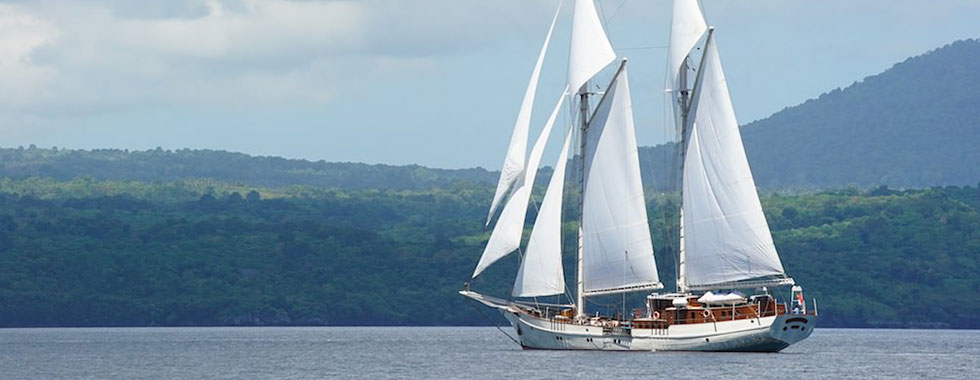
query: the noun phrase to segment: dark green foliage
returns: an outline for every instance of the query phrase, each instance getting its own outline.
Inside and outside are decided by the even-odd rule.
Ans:
[[[255,194],[246,201],[235,193],[204,193],[196,200],[160,198],[140,199],[127,195],[76,198],[21,196],[0,192],[0,326],[175,325],[334,324],[469,324],[481,322],[455,293],[470,268],[479,240],[459,237],[480,229],[483,201],[491,195],[486,187],[472,188],[461,185],[444,191],[426,193],[366,191],[350,193],[322,193],[318,196],[258,200]],[[49,184],[73,188],[73,182]]]
[[[244,188],[209,181],[209,186],[168,183],[26,180],[0,179],[0,326],[275,325],[402,325],[482,324],[486,321],[456,293],[472,271],[487,238],[482,223],[492,190],[491,186],[458,184],[453,187],[423,191],[331,190],[301,188],[273,190]],[[880,188],[865,193],[852,189],[804,195],[772,195],[762,199],[786,268],[805,288],[808,296],[819,298],[823,326],[917,326],[980,327],[980,193],[976,188],[948,187],[917,191],[896,191]],[[677,196],[656,195],[648,201],[659,269],[667,287],[673,287]],[[514,254],[493,266],[472,285],[485,293],[508,295],[518,261]],[[572,245],[576,226],[566,225],[566,243]],[[566,274],[574,276],[571,253],[566,258]],[[616,303],[619,299],[595,299],[597,303]]]
[[[0,148],[0,176],[13,178],[44,177],[63,181],[85,176],[100,180],[171,181],[193,178],[209,178],[228,183],[246,183],[257,186],[276,187],[303,185],[349,189],[425,189],[436,186],[446,186],[458,181],[481,183],[496,183],[495,173],[480,168],[455,170],[433,169],[416,165],[398,166],[299,160],[276,157],[258,157],[224,151],[183,149],[174,151],[160,149],[137,151],[106,149],[93,150],[45,149],[32,146],[28,148]]]

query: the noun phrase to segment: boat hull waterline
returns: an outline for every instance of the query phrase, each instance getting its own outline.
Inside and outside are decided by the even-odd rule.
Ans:
[[[572,350],[649,351],[714,351],[737,352],[778,352],[787,347],[806,338],[811,334],[816,323],[816,317],[812,315],[793,314],[685,325],[672,325],[665,329],[633,329],[631,333],[604,332],[604,327],[553,321],[510,310],[500,309],[504,316],[513,325],[523,349]]]

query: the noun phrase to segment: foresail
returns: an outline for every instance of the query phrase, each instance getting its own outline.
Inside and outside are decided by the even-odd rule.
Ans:
[[[503,164],[493,200],[487,218],[486,224],[489,225],[493,216],[497,210],[505,196],[520,179],[524,171],[529,128],[533,105],[541,70],[561,6],[555,14],[543,45],[541,49],[526,90],[510,141],[507,153]]]
[[[628,80],[625,67],[622,67],[600,103],[587,129],[585,165],[586,174],[583,201],[582,227],[583,233],[583,271],[586,294],[594,294],[661,287],[656,269],[641,180]]]
[[[560,97],[554,109],[531,150],[524,174],[506,203],[495,225],[484,251],[472,277],[476,277],[491,264],[504,257],[518,248],[522,237],[530,194],[545,146],[560,109],[564,102],[566,89]]]
[[[687,285],[693,289],[704,289],[716,285],[720,287],[735,288],[739,282],[748,281],[758,284],[760,279],[785,278],[784,270],[774,246],[769,227],[765,218],[743,147],[734,111],[714,39],[707,39],[701,83],[695,92],[694,121],[685,155],[682,203]]]
[[[562,204],[566,163],[572,134],[568,133],[566,137],[532,230],[523,259],[514,286],[512,295],[516,297],[534,297],[561,294],[565,292],[564,270],[562,265],[561,232]]]
[[[568,84],[571,91],[578,91],[583,85],[600,71],[615,60],[616,55],[608,39],[598,15],[593,0],[575,0],[568,70]]]

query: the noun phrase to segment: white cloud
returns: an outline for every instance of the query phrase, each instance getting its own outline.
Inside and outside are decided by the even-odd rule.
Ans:
[[[380,0],[350,1],[223,0],[140,1],[84,1],[50,0],[0,4],[0,109],[10,121],[11,113],[47,117],[84,114],[158,105],[242,106],[323,105],[342,92],[358,90],[360,82],[434,73],[440,56],[478,47],[532,25],[519,22],[536,17],[516,10],[545,9],[554,5],[549,0],[535,3],[474,1],[462,7],[454,0],[420,1]]]
[[[55,39],[58,33],[55,27],[41,19],[23,11],[21,7],[16,5],[0,4],[0,90],[0,100],[3,104],[16,107],[28,104],[43,96],[43,89],[50,81],[54,74],[50,68],[36,64],[32,56],[39,48],[48,44]]]

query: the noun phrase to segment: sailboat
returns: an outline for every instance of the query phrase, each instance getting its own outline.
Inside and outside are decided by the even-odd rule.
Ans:
[[[555,13],[526,90],[486,222],[494,227],[472,277],[476,279],[487,267],[518,250],[522,255],[510,300],[477,293],[467,281],[460,294],[501,312],[517,333],[517,340],[524,349],[669,351],[673,350],[777,352],[810,336],[817,321],[816,300],[809,311],[800,286],[786,274],[774,244],[746,157],[714,37],[714,28],[707,25],[697,0],[674,0],[668,63],[668,85],[678,136],[677,187],[681,194],[676,291],[665,292],[657,271],[641,177],[626,59],[618,58],[607,37],[593,0],[574,0],[567,84],[528,155],[527,146],[532,109],[543,64],[561,7]],[[560,111],[566,102],[578,113],[563,140],[562,147],[525,247],[521,248],[527,210],[538,167]],[[566,168],[571,148],[576,176],[578,219],[574,292],[567,288],[562,260],[562,201],[565,197]],[[587,310],[587,298],[628,293],[645,294],[643,307],[609,316]],[[615,66],[615,72],[606,86],[596,86],[596,75]],[[569,303],[540,303],[536,297],[568,295]],[[785,303],[778,296],[789,290]]]

